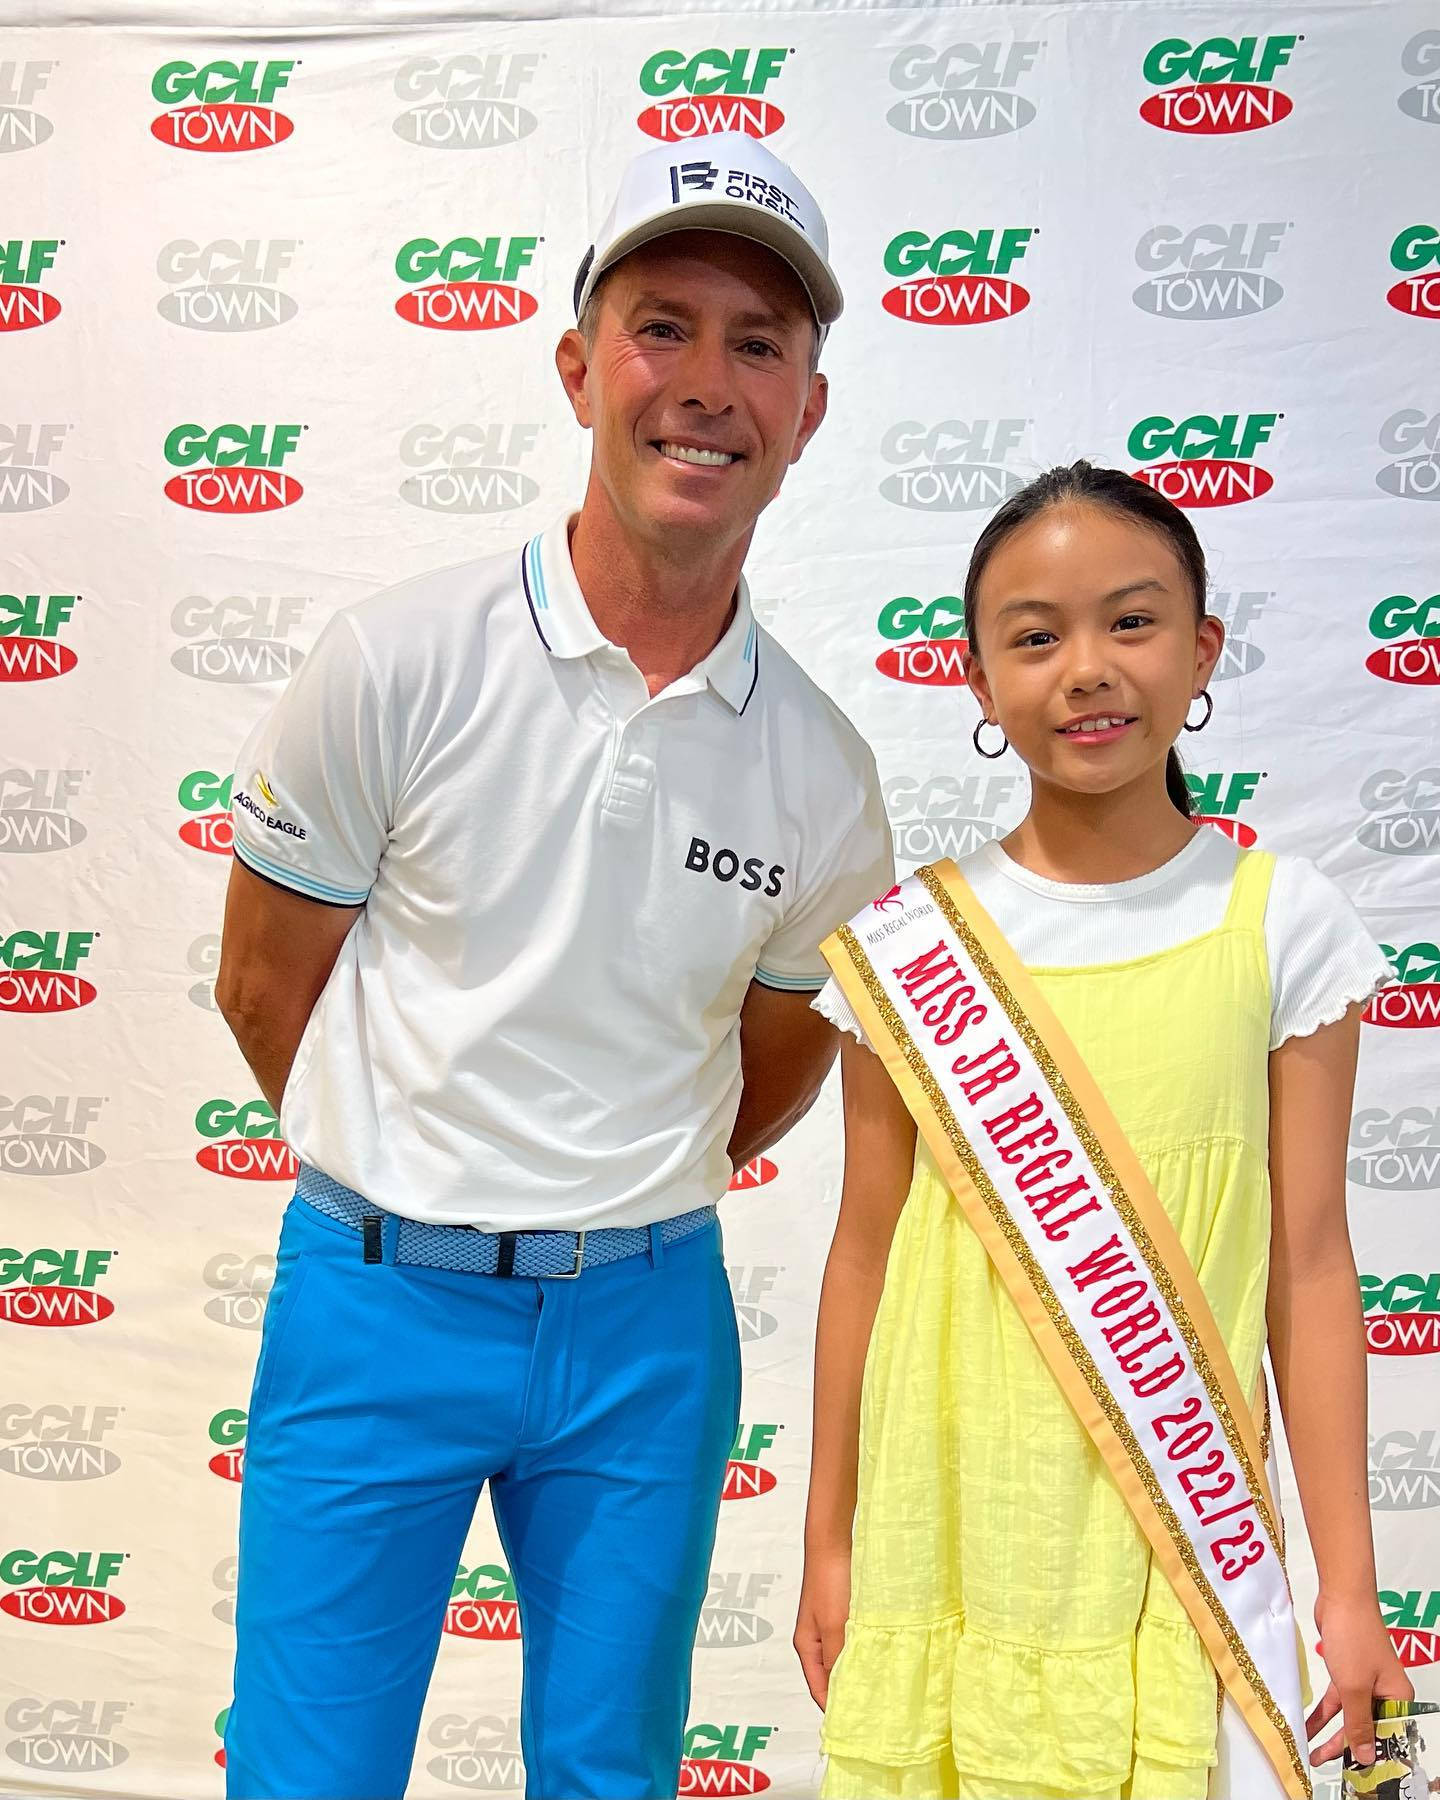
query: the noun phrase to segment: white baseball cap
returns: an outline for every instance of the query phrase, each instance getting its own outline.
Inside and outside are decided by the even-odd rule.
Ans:
[[[818,204],[790,169],[754,138],[739,132],[715,134],[637,154],[623,173],[615,201],[580,266],[575,283],[575,307],[578,318],[601,277],[640,245],[680,230],[706,230],[740,236],[767,247],[789,264],[803,285],[823,333],[843,310],[843,295],[828,262],[828,230]]]

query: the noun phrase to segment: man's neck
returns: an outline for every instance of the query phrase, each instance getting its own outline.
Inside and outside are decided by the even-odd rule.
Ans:
[[[652,697],[695,667],[718,643],[732,619],[738,581],[751,534],[712,551],[692,543],[671,548],[654,541],[638,541],[622,529],[604,491],[593,479],[584,504],[571,529],[569,547],[575,575],[595,625],[609,641],[626,651],[645,679]]]

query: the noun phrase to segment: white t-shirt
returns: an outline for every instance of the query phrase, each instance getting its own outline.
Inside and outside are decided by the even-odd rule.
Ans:
[[[233,804],[236,856],[258,875],[318,902],[364,906],[307,1025],[282,1102],[281,1131],[300,1157],[389,1210],[412,1218],[498,1230],[646,1224],[719,1199],[731,1175],[726,1146],[741,1092],[738,1015],[750,982],[813,993],[826,979],[820,939],[894,879],[890,840],[872,754],[841,712],[755,623],[743,582],[731,626],[705,661],[652,699],[638,669],[595,627],[573,573],[565,519],[519,551],[423,576],[338,614],[238,759]]]
[[[1202,827],[1178,854],[1155,870],[1126,882],[1074,885],[1045,878],[1020,866],[994,841],[960,860],[957,866],[1021,960],[1030,967],[1073,967],[1125,961],[1171,948],[1223,923],[1239,849],[1221,832]],[[1370,998],[1394,973],[1345,894],[1306,858],[1278,854],[1267,901],[1264,930],[1271,982],[1271,1049],[1338,1019],[1352,1003]],[[865,1042],[866,1038],[833,977],[813,1004],[837,1025]]]

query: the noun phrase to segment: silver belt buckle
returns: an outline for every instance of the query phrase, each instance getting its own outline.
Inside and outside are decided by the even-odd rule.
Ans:
[[[547,1280],[572,1280],[578,1278],[583,1271],[584,1252],[587,1234],[584,1229],[575,1234],[576,1240],[574,1263],[570,1270],[542,1277]]]

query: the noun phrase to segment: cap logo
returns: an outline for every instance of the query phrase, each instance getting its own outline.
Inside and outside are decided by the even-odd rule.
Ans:
[[[802,232],[807,231],[795,200],[777,183],[742,169],[731,169],[725,172],[724,196],[728,199],[744,201],[776,213]],[[687,196],[684,190],[708,193],[714,189],[721,175],[721,169],[707,160],[671,164],[669,168],[672,202],[679,205]]]
[[[695,161],[670,165],[670,182],[673,202],[679,204],[683,198],[682,189],[690,189],[706,193],[713,188],[718,176],[718,169],[709,161]]]

